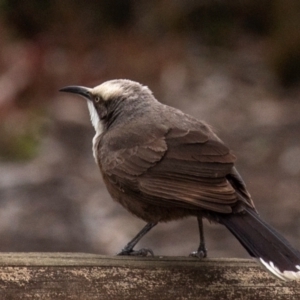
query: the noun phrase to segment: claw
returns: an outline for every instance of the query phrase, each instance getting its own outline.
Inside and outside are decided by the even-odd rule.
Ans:
[[[190,257],[195,257],[201,259],[206,258],[207,256],[207,252],[202,250],[198,251],[194,251],[189,254]]]
[[[122,249],[122,251],[116,254],[119,256],[127,256],[125,255],[132,256],[140,256],[144,257],[148,256],[149,253],[151,255],[149,256],[154,256],[154,254],[152,250],[147,248],[141,248],[143,249],[136,250],[132,250]]]

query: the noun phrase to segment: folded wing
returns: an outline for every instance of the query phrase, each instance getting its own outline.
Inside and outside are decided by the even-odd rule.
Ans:
[[[114,151],[106,157],[102,157],[101,161],[102,167],[109,179],[119,186],[123,190],[130,190],[137,194],[140,200],[149,203],[162,206],[183,207],[191,209],[205,209],[223,213],[230,213],[237,200],[237,194],[233,186],[226,177],[232,171],[235,158],[221,141],[209,131],[205,132],[201,130],[185,130],[178,128],[173,128],[139,145],[129,148],[125,147]]]

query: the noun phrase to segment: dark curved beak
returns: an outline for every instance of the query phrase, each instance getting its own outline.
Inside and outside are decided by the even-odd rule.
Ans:
[[[77,94],[83,97],[88,100],[92,100],[92,95],[90,91],[90,88],[85,87],[81,86],[69,86],[62,88],[58,91],[72,93]]]

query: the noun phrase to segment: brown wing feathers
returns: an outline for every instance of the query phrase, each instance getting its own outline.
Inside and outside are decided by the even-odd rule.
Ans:
[[[236,193],[225,177],[230,172],[235,158],[224,145],[213,137],[209,137],[205,132],[199,131],[184,130],[176,128],[169,131],[162,136],[142,145],[138,145],[134,147],[118,150],[105,157],[102,162],[104,171],[113,178],[113,181],[119,183],[120,187],[126,185],[127,188],[131,186],[133,191],[139,192],[140,200],[158,205],[160,201],[162,206],[169,205],[166,203],[181,207],[210,209],[214,211],[226,213],[231,212],[231,205],[237,201]]]
[[[228,205],[235,203],[237,199],[234,190],[225,177],[230,171],[234,158],[226,147],[220,142],[209,139],[208,136],[198,131],[183,131],[177,129],[176,133],[170,132],[166,137],[168,148],[162,160],[155,166],[138,179],[141,191],[151,195],[165,199],[173,199],[173,205],[177,202],[182,202],[199,208],[209,209],[220,212],[232,212],[231,207]]]

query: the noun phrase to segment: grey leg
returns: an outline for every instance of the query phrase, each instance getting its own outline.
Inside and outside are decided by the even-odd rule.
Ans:
[[[127,255],[142,256],[146,256],[149,254],[148,253],[153,256],[154,256],[153,252],[151,249],[147,249],[133,250],[133,249],[135,246],[145,234],[149,232],[153,227],[157,225],[157,223],[147,223],[139,233],[122,249],[117,255]]]
[[[205,242],[204,231],[202,217],[197,217],[199,232],[200,239],[200,243],[197,251],[190,253],[190,256],[194,257],[203,258],[207,257],[207,250],[205,246]]]

